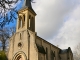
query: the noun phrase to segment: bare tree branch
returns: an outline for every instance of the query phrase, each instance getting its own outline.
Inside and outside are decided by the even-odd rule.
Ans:
[[[21,0],[0,0],[0,27],[6,26],[4,25],[8,23],[9,24],[10,22],[14,22],[12,21],[18,17],[14,16],[17,14],[17,6],[12,6],[15,5],[20,1],[23,1]]]
[[[80,43],[75,47],[74,56],[74,60],[80,60]]]
[[[2,49],[3,50],[5,51],[8,45],[9,39],[14,33],[15,33],[16,29],[15,27],[10,27],[12,28],[4,27],[6,28],[1,29],[3,28],[0,28],[0,40],[2,44],[1,43],[2,47],[1,45]]]

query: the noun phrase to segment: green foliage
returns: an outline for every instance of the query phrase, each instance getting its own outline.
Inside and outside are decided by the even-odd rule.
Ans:
[[[0,51],[0,60],[7,60],[7,59],[6,55],[4,51]]]

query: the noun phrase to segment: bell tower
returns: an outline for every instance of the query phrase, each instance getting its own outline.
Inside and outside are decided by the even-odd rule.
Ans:
[[[38,53],[36,52],[38,52],[35,40],[36,40],[35,24],[35,18],[36,14],[32,8],[31,3],[32,0],[24,0],[24,4],[22,8],[18,11],[18,16],[16,29],[16,33],[10,38],[10,43],[9,41],[10,44],[9,45],[8,60],[38,60]]]
[[[18,16],[17,25],[16,32],[18,32],[28,29],[34,32],[35,32],[35,18],[36,14],[32,8],[31,4],[31,0],[25,0],[24,3],[23,8],[22,9],[18,11]]]

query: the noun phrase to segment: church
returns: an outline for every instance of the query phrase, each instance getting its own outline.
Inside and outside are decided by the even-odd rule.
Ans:
[[[37,37],[37,32],[35,32],[35,18],[36,14],[31,5],[31,0],[25,0],[24,3],[23,7],[18,11],[18,17],[17,21],[16,32],[10,39],[8,54],[8,60],[73,60],[73,54],[70,47],[69,47],[66,49],[61,49],[54,45],[48,42],[42,38],[38,36]]]

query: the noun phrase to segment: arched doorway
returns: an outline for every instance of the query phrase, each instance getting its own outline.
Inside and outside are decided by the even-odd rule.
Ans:
[[[26,54],[22,52],[19,52],[15,54],[12,60],[27,60]]]
[[[17,57],[17,60],[23,60],[22,56],[21,55]]]

